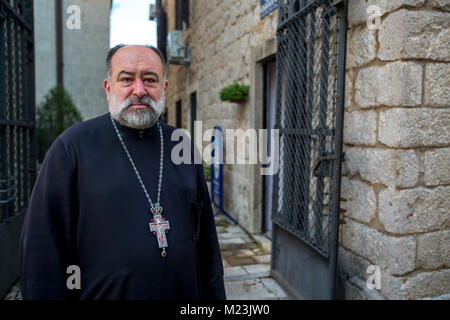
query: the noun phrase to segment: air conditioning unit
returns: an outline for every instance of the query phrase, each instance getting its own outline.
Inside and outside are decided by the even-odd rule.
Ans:
[[[170,64],[185,64],[185,59],[187,55],[187,48],[184,43],[184,36],[183,31],[179,30],[169,31],[167,38],[167,62]]]
[[[158,12],[157,11],[158,9],[157,8],[154,4],[150,4],[150,7],[149,20],[153,21],[156,20]]]

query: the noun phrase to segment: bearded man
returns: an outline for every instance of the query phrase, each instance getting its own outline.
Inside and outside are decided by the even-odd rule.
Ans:
[[[151,299],[206,300],[225,299],[223,268],[211,204],[201,164],[174,164],[171,160],[171,150],[176,143],[170,140],[174,128],[158,120],[164,106],[164,93],[168,86],[164,57],[158,49],[151,46],[130,46],[120,45],[111,49],[106,59],[107,73],[104,86],[110,113],[72,126],[60,135],[47,153],[34,186],[21,235],[20,253],[20,281],[23,299]],[[75,278],[77,270],[80,277],[78,287]],[[191,143],[193,152],[198,152]]]

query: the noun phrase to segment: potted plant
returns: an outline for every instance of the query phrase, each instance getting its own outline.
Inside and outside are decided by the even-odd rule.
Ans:
[[[242,103],[248,98],[249,90],[249,86],[236,83],[233,84],[223,88],[220,92],[220,97],[221,101],[229,101],[235,103]]]
[[[211,171],[211,166],[208,164],[203,160],[203,164],[204,176],[206,181],[210,181]]]

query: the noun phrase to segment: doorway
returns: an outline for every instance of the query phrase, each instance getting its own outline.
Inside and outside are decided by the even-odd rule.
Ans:
[[[263,75],[264,79],[263,100],[263,129],[267,129],[267,145],[268,155],[272,156],[270,153],[272,141],[271,140],[270,130],[275,128],[276,104],[276,62],[274,58],[265,63],[264,66],[264,71]],[[273,187],[273,175],[263,175],[263,182],[263,222],[262,231],[271,239],[272,227],[272,222],[271,217],[272,209]],[[267,167],[271,164],[263,165],[263,167]]]
[[[198,120],[197,119],[197,105],[196,92],[190,94],[190,126],[191,138],[194,139],[194,121]]]
[[[325,0],[301,1],[288,0],[279,3],[277,37],[277,109],[276,126],[280,131],[280,167],[279,174],[274,176],[273,186],[274,194],[272,218],[273,223],[271,272],[275,280],[295,297],[306,299],[333,299],[337,297],[336,283],[342,147],[342,141],[345,91],[345,61],[347,18],[347,1],[332,1]]]
[[[176,103],[176,126],[177,128],[181,128],[182,126],[182,104],[181,100],[178,100]]]

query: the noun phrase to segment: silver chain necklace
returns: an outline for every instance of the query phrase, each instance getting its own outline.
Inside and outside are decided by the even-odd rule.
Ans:
[[[113,126],[124,150],[130,162],[139,181],[147,199],[150,205],[150,209],[153,215],[152,223],[149,222],[150,230],[157,237],[159,248],[163,248],[161,255],[164,259],[167,255],[165,248],[169,246],[166,238],[166,234],[170,228],[169,221],[161,217],[163,208],[160,205],[160,197],[162,181],[163,171],[163,135],[161,127],[158,121],[157,126],[159,130],[160,136],[160,161],[159,176],[157,196],[157,202],[155,203],[152,202],[150,197],[138,171],[130,154],[116,125],[112,116],[110,116]]]

